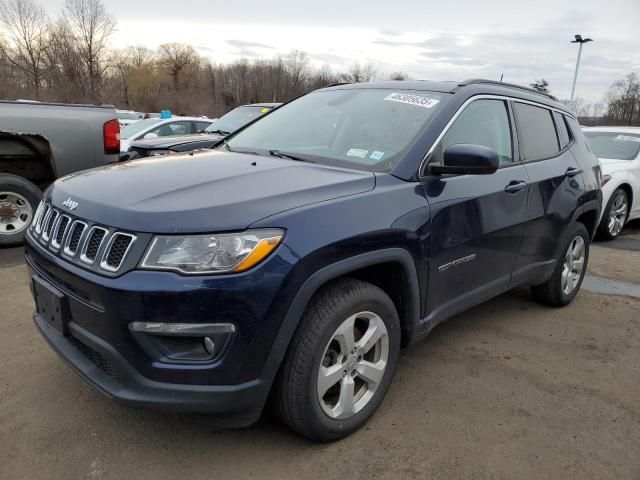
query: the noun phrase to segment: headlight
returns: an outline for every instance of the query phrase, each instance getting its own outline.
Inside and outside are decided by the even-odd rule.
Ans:
[[[192,274],[241,272],[247,270],[264,260],[280,243],[285,231],[278,229],[265,229],[263,230],[251,230],[241,233],[229,234],[186,236],[156,236],[142,262],[141,268],[146,269],[173,270],[188,274]]]
[[[149,156],[160,156],[170,154],[175,152],[168,150],[164,149],[166,150],[152,150],[149,152]]]
[[[609,175],[603,175],[601,178],[601,187],[603,187],[610,181],[612,177]]]

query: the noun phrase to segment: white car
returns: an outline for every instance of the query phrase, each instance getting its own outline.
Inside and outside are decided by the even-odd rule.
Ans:
[[[200,133],[213,123],[213,119],[205,119],[197,117],[177,117],[173,117],[164,119],[160,118],[150,118],[139,121],[126,126],[120,131],[121,153],[128,152],[131,142],[142,139],[155,138],[168,136],[185,135]]]
[[[630,220],[640,218],[640,127],[584,127],[583,131],[594,154],[599,158],[602,170],[603,207],[598,232],[600,237],[604,239],[613,239],[617,237],[626,223]]]
[[[138,122],[144,118],[144,114],[142,113],[129,110],[116,110],[116,114],[121,128],[122,128],[132,123]]]

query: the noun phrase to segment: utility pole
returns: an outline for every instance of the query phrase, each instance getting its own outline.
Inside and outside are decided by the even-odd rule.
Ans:
[[[579,43],[579,48],[572,87],[571,92],[570,101],[573,102],[579,68],[581,57],[581,53],[584,42],[585,43],[594,41],[590,38],[583,39],[581,35],[577,34],[575,36],[575,40],[571,41],[571,43]]]

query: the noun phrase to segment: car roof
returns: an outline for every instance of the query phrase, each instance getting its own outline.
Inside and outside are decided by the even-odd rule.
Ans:
[[[576,115],[551,95],[540,92],[530,88],[514,84],[482,79],[470,79],[462,82],[454,81],[404,80],[358,83],[339,83],[325,87],[325,89],[379,89],[402,90],[428,91],[454,94],[458,92],[465,92],[470,96],[484,94],[502,95],[539,103],[562,111],[572,116]]]
[[[594,127],[582,127],[582,131],[593,131],[597,132],[599,131],[604,132],[625,133],[629,133],[640,134],[640,127],[626,126],[598,126]]]
[[[183,116],[171,116],[173,117],[162,119],[160,119],[162,124],[163,123],[171,121],[179,121],[183,120],[196,121],[209,121],[213,122],[215,119],[199,117]]]

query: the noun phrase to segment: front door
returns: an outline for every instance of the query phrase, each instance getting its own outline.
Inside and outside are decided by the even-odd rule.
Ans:
[[[469,307],[506,290],[510,282],[511,273],[519,250],[523,229],[529,180],[523,166],[519,161],[508,103],[500,99],[481,98],[468,104],[448,129],[428,160],[429,164],[441,163],[444,150],[455,144],[480,144],[494,149],[499,155],[500,167],[496,173],[488,175],[426,176],[422,181],[431,210],[430,260],[427,299],[427,321],[424,328],[429,329],[442,320]]]

